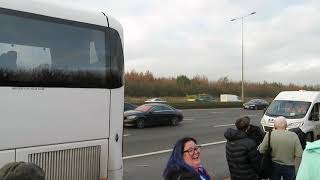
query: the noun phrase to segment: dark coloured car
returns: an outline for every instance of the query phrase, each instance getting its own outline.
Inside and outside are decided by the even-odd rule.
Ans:
[[[197,97],[196,101],[201,102],[211,102],[216,101],[218,100],[214,99],[214,97],[210,95],[206,94],[199,94]]]
[[[268,107],[269,105],[270,104],[266,101],[262,99],[254,99],[250,100],[250,101],[243,104],[243,108],[246,109],[251,109],[255,110],[264,109]]]
[[[134,109],[138,107],[138,106],[133,104],[127,103],[125,101],[124,106],[124,111],[134,110]]]
[[[170,106],[165,104],[155,103],[151,103],[149,104],[145,104],[138,107],[134,110],[126,111],[124,114],[124,125],[127,126],[134,126],[138,128],[144,128],[145,126],[158,125],[167,124],[171,125],[176,126],[183,120],[183,117],[182,112]]]

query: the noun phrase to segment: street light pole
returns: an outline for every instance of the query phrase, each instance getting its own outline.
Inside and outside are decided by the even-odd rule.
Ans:
[[[242,84],[241,91],[241,98],[244,103],[244,39],[243,26],[244,18],[249,16],[252,15],[256,14],[256,12],[253,12],[244,16],[232,19],[231,20],[231,21],[235,21],[239,19],[241,19],[241,29],[242,33],[241,44],[242,44],[241,49],[241,65],[242,69],[241,73],[241,77],[242,81],[241,79]]]
[[[242,55],[241,54],[242,69],[241,73],[242,79],[242,85],[241,90],[242,88],[241,95],[242,102],[246,101],[244,99],[244,49],[243,42],[244,38],[243,34],[244,36],[243,29],[243,17],[241,18],[242,38],[242,49],[241,47],[242,51],[241,53]]]

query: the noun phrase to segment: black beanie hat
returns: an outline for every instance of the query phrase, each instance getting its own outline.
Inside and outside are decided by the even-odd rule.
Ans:
[[[45,180],[45,174],[43,170],[39,167],[36,165],[32,163],[18,162],[13,162],[8,164],[7,164],[0,169],[0,180]]]

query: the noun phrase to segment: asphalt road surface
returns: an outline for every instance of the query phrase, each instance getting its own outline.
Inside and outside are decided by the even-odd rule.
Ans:
[[[210,174],[214,175],[216,179],[221,180],[229,178],[229,172],[225,156],[225,139],[223,135],[227,128],[234,128],[234,123],[236,119],[242,116],[250,116],[252,124],[259,125],[263,112],[264,111],[258,111],[238,109],[204,109],[202,110],[183,110],[184,120],[179,126],[164,126],[148,127],[144,129],[128,128],[124,128],[124,180],[159,180],[163,179],[161,175],[168,159],[170,155],[170,151],[177,140],[183,137],[189,136],[197,139],[198,143],[204,145],[201,149],[201,159],[204,166]]]

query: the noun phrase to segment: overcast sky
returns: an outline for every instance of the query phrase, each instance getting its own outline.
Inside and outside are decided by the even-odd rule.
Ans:
[[[125,58],[126,72],[131,70],[142,71],[150,70],[157,76],[173,77],[183,74],[189,77],[196,75],[206,75],[211,81],[226,76],[233,80],[241,80],[241,21],[229,21],[233,18],[248,14],[255,10],[256,14],[245,18],[244,23],[244,77],[246,81],[259,82],[265,81],[302,84],[319,84],[320,74],[320,1],[315,0],[185,0],[78,0],[44,0],[56,3],[102,10],[119,20],[124,30]]]

